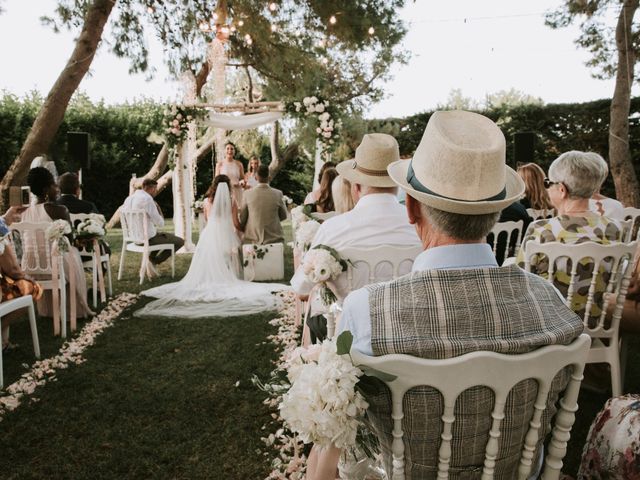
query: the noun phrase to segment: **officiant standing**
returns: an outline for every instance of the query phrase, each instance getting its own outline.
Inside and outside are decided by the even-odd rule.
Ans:
[[[247,191],[244,196],[244,205],[241,210],[240,217],[240,225],[244,233],[244,243],[261,245],[273,243],[281,243],[285,240],[280,222],[287,218],[287,210],[284,203],[282,192],[269,186],[269,171],[268,166],[262,165],[257,169],[258,185]]]

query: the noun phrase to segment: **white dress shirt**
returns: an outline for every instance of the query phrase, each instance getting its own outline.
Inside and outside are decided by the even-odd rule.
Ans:
[[[124,200],[123,209],[132,210],[144,210],[147,214],[150,220],[148,233],[150,238],[153,238],[157,233],[156,227],[162,227],[164,224],[164,219],[160,213],[156,204],[152,196],[140,188]]]
[[[406,246],[415,246],[421,243],[414,226],[409,223],[406,208],[400,205],[395,195],[380,193],[362,196],[351,211],[333,217],[325,221],[318,230],[310,248],[320,244],[329,246],[339,251],[345,248],[369,248],[383,245]],[[291,280],[291,285],[296,293],[308,296],[314,284],[306,279],[300,264]],[[367,272],[359,272],[356,268],[354,272],[353,284],[358,288],[367,284],[368,280]],[[339,297],[343,298],[348,295],[346,277],[344,273],[335,283],[337,288]]]
[[[497,267],[497,262],[490,246],[484,242],[474,244],[464,244],[435,247],[426,250],[416,257],[412,267],[412,272],[436,269],[453,269]],[[371,344],[371,322],[369,310],[369,291],[365,288],[361,288],[350,293],[345,300],[342,313],[338,328],[338,334],[349,329],[353,336],[353,348],[367,355],[372,356],[373,352]]]

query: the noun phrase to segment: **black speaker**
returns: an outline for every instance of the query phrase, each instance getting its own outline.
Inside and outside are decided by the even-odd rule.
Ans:
[[[513,152],[514,161],[516,168],[519,163],[529,163],[534,162],[535,150],[537,135],[533,132],[522,132],[513,134]]]
[[[90,169],[89,144],[89,134],[85,132],[67,132],[67,148],[68,160],[72,170],[76,170],[81,168],[86,169]]]

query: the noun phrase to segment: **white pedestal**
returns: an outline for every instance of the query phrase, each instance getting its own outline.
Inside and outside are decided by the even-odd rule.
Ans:
[[[248,281],[262,281],[281,280],[284,276],[284,250],[282,242],[274,244],[259,245],[247,244],[242,246],[244,273],[244,279]]]

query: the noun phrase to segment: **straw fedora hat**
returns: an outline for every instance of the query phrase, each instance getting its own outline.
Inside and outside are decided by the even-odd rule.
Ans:
[[[505,139],[503,133],[493,121],[479,114],[463,111],[438,111],[431,116],[419,145],[412,159],[397,161],[388,166],[388,172],[393,181],[419,202],[437,209],[457,214],[474,215],[498,212],[521,198],[525,189],[524,183],[517,173],[505,164]]]
[[[399,148],[396,139],[390,135],[379,133],[372,133],[364,136],[362,141],[356,150],[354,159],[344,161],[338,164],[336,168],[341,175],[351,182],[374,187],[395,187],[396,185],[392,179],[388,176],[387,168],[391,163],[399,160]]]

